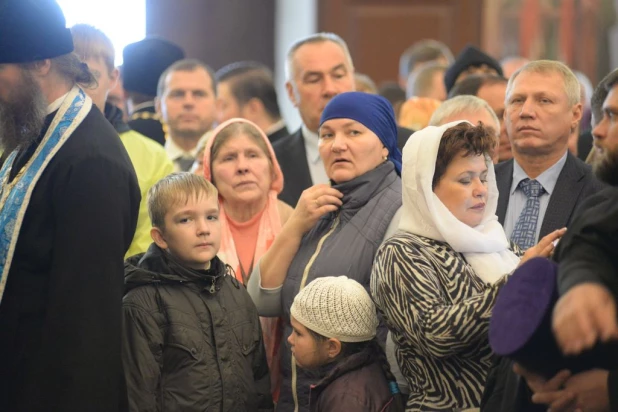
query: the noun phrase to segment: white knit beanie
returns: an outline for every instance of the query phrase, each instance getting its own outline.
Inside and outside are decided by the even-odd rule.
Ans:
[[[337,277],[324,277],[315,279],[296,295],[291,308],[291,315],[300,323],[307,328],[321,335],[331,338],[335,338],[343,342],[361,342],[370,340],[375,337],[378,320],[375,306],[369,295],[363,286],[357,282],[344,276]]]

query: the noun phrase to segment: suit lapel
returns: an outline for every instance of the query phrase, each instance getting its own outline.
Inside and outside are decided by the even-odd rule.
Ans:
[[[569,222],[584,184],[584,174],[583,169],[579,168],[574,157],[568,152],[566,161],[560,174],[550,198],[539,235],[539,239],[555,230],[566,226]]]
[[[282,139],[274,145],[275,152],[284,176],[284,188],[278,198],[294,207],[304,190],[312,185],[311,175],[310,174],[302,132],[299,128],[295,133]]]
[[[503,164],[496,172],[496,181],[499,193],[497,209],[497,213],[498,219],[501,225],[504,225],[505,217],[509,203],[510,193],[513,177],[513,159],[510,159]]]
[[[304,140],[304,137],[302,133],[302,128],[297,131],[296,135],[297,135],[300,143],[295,145],[295,153],[294,164],[298,171],[298,180],[299,188],[300,192],[313,185],[309,168]]]
[[[285,137],[290,135],[290,134],[286,126],[283,126],[283,127],[268,135],[268,139],[270,140],[271,144],[273,144],[278,141]]]

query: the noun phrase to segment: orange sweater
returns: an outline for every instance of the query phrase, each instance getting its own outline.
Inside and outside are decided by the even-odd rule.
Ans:
[[[248,279],[251,273],[252,267],[253,260],[254,258],[260,222],[263,212],[263,210],[247,221],[240,223],[233,220],[228,216],[227,219],[234,242],[241,267],[244,271],[244,275]]]

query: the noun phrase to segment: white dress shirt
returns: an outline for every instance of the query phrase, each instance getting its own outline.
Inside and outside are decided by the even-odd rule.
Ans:
[[[518,219],[526,204],[527,198],[522,189],[518,187],[519,183],[524,179],[529,178],[517,161],[513,158],[513,179],[509,194],[510,196],[504,223],[504,229],[508,238],[510,238]],[[538,244],[540,231],[550,198],[567,158],[566,152],[556,163],[539,175],[536,179],[543,187],[545,191],[539,198],[540,203],[540,207],[536,230],[536,241]]]
[[[285,120],[281,119],[280,120],[274,123],[267,128],[264,132],[267,136],[273,133],[278,131],[286,126]]]
[[[194,163],[198,150],[199,142],[195,147],[189,151],[186,151],[177,145],[172,137],[170,136],[167,137],[164,147],[166,151],[168,156],[172,161],[174,165],[174,172],[187,171],[191,168],[185,170],[181,167],[181,163],[188,162]]]
[[[303,137],[311,179],[314,185],[322,183],[327,185],[330,181],[328,177],[322,160],[319,154],[318,145],[319,138],[317,134],[312,132],[303,124],[301,131]]]

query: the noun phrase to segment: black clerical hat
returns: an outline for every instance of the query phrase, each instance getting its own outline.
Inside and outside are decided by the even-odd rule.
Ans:
[[[56,57],[67,54],[73,51],[73,43],[70,30],[66,26],[66,21],[62,11],[57,3],[53,0],[2,0],[0,4],[0,64],[32,62]]]
[[[448,93],[455,84],[456,81],[460,74],[470,67],[476,66],[480,66],[484,64],[496,70],[498,75],[503,76],[503,72],[499,62],[492,57],[472,45],[468,45],[458,56],[453,64],[446,70],[444,77],[444,83]]]
[[[529,260],[516,269],[499,293],[491,317],[489,329],[489,342],[492,349],[497,355],[508,357],[519,363],[527,369],[547,377],[554,376],[560,369],[570,369],[573,373],[596,368],[617,368],[616,344],[601,344],[577,356],[565,357],[561,352],[554,337],[552,329],[552,315],[554,307],[559,297],[557,283],[558,266],[554,262],[544,258],[535,258]]]
[[[184,51],[174,43],[158,37],[150,37],[138,42],[127,45],[123,51],[123,66],[122,70],[123,84],[124,89],[131,92],[135,92],[150,96],[156,96],[159,78],[164,71],[175,62],[184,58]]]

